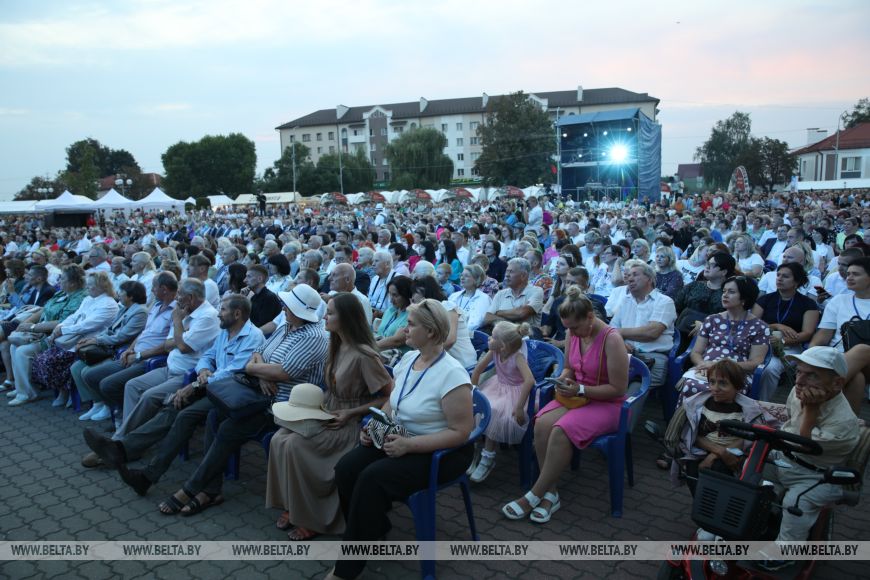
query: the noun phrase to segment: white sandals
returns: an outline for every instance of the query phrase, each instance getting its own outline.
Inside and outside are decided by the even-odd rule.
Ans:
[[[539,523],[545,523],[549,522],[553,514],[560,509],[561,505],[559,495],[547,491],[541,501],[546,500],[552,502],[549,510],[542,507],[534,507],[529,517],[532,522]]]
[[[502,507],[502,512],[508,519],[515,520],[523,519],[528,516],[530,512],[525,512],[516,500],[511,502]],[[523,497],[532,509],[536,508],[541,501],[541,499],[529,491]]]

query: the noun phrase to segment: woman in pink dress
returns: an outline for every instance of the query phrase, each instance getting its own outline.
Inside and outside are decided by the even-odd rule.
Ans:
[[[628,385],[628,359],[625,345],[619,333],[596,317],[590,300],[575,286],[567,290],[565,299],[558,312],[566,329],[565,368],[560,376],[561,382],[556,387],[557,398],[538,412],[534,432],[535,449],[541,469],[540,475],[530,491],[520,498],[505,505],[501,510],[508,519],[521,519],[529,516],[534,523],[546,523],[561,506],[557,485],[559,477],[570,462],[574,447],[585,448],[598,436],[615,431],[618,426],[620,410]]]

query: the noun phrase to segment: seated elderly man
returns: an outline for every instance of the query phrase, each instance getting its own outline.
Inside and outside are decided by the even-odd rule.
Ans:
[[[394,275],[392,268],[392,259],[389,253],[385,251],[379,251],[374,254],[373,262],[375,275],[372,277],[368,295],[372,308],[374,318],[380,318],[390,305],[389,300],[388,286]]]
[[[328,301],[329,296],[341,292],[352,293],[360,302],[363,308],[368,325],[371,326],[372,320],[372,310],[371,305],[367,296],[359,291],[355,286],[355,270],[349,263],[338,263],[329,276],[330,290],[329,294],[322,294],[321,297],[324,301]]]
[[[197,379],[177,392],[171,402],[162,402],[162,407],[156,415],[135,429],[113,440],[87,428],[84,433],[85,442],[106,465],[116,468],[122,464],[140,457],[145,451],[158,442],[168,433],[181,412],[187,418],[196,414],[196,420],[188,421],[188,427],[195,429],[212,407],[211,402],[203,398],[205,387],[209,384],[231,377],[237,372],[241,372],[256,349],[264,343],[263,333],[250,322],[251,304],[249,298],[236,294],[229,294],[222,299],[219,315],[221,331],[211,348],[203,354],[196,365]],[[149,466],[161,474],[168,468],[175,454],[168,457],[157,456]]]
[[[194,367],[205,351],[211,347],[219,333],[218,313],[205,299],[205,288],[201,281],[187,277],[179,285],[172,317],[172,326],[164,346],[165,351],[169,353],[166,366],[151,371],[126,383],[124,391],[123,421],[114,437],[119,438],[148,420],[159,411],[166,397],[182,387],[184,372]]]
[[[256,349],[245,366],[246,375],[257,378],[262,392],[272,396],[276,402],[286,401],[295,385],[303,383],[324,384],[324,367],[327,355],[328,336],[321,324],[325,307],[316,290],[300,284],[290,291],[278,294],[284,305],[285,320],[266,342]],[[202,462],[177,492],[160,504],[159,509],[164,514],[193,515],[222,502],[223,471],[229,457],[251,438],[274,422],[272,415],[264,412],[237,419],[226,416],[218,408],[211,408],[218,431],[206,430],[206,449]],[[199,414],[203,411],[194,404],[180,414],[162,442],[153,463],[163,461],[167,466],[189,439],[203,415]],[[129,470],[122,466],[119,470],[123,480],[138,493],[144,495],[162,473],[159,469]],[[250,388],[226,377],[221,384],[242,389]],[[185,420],[180,416],[186,412]]]
[[[783,425],[782,430],[813,439],[823,448],[823,455],[809,456],[795,454],[795,460],[781,456],[780,452],[774,451],[770,459],[784,459],[791,467],[780,467],[769,461],[763,476],[774,483],[779,491],[785,491],[781,502],[784,507],[796,506],[802,511],[799,516],[784,508],[777,542],[805,541],[822,508],[840,499],[843,494],[842,486],[830,484],[816,485],[825,469],[844,464],[858,443],[860,435],[858,420],[843,392],[847,368],[846,360],[842,353],[831,347],[815,346],[800,354],[786,356],[797,363],[795,385],[787,399],[788,421]],[[765,560],[761,567],[771,571],[791,566],[793,562],[778,560]]]
[[[220,251],[221,265],[215,275],[214,281],[218,286],[219,291],[222,296],[229,288],[229,266],[234,263],[238,262],[240,255],[238,249],[231,245],[227,245]]]
[[[673,348],[674,323],[677,316],[673,300],[655,289],[655,272],[646,262],[639,260],[629,260],[625,265],[626,272],[624,276],[628,293],[610,324],[619,331],[624,340],[627,351],[646,363],[651,371],[651,386],[663,386],[666,377],[668,352]]]
[[[505,289],[498,292],[493,299],[488,311],[484,317],[483,326],[491,329],[497,322],[506,321],[517,323],[527,322],[533,327],[540,327],[541,319],[541,312],[544,304],[543,291],[540,287],[529,284],[531,269],[529,262],[523,258],[514,258],[508,262],[504,281]]]

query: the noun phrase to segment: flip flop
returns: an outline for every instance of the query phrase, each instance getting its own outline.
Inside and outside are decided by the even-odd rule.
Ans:
[[[668,455],[663,453],[658,456],[656,460],[656,464],[659,469],[666,470],[670,469],[672,458]]]
[[[179,512],[182,517],[190,517],[200,513],[210,508],[211,507],[221,505],[224,501],[223,495],[217,494],[212,495],[207,493],[205,494],[208,499],[208,503],[202,503],[195,495],[184,507],[188,508],[188,511],[181,511]]]
[[[312,539],[320,535],[319,533],[304,528],[298,527],[294,527],[288,534],[288,539],[292,541],[307,541]]]
[[[292,525],[289,519],[289,512],[284,510],[276,522],[276,527],[280,530],[288,530]]]

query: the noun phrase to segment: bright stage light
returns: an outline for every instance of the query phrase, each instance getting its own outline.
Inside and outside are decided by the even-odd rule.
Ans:
[[[620,163],[626,160],[628,153],[627,148],[623,145],[614,145],[610,150],[610,158],[615,162]]]

